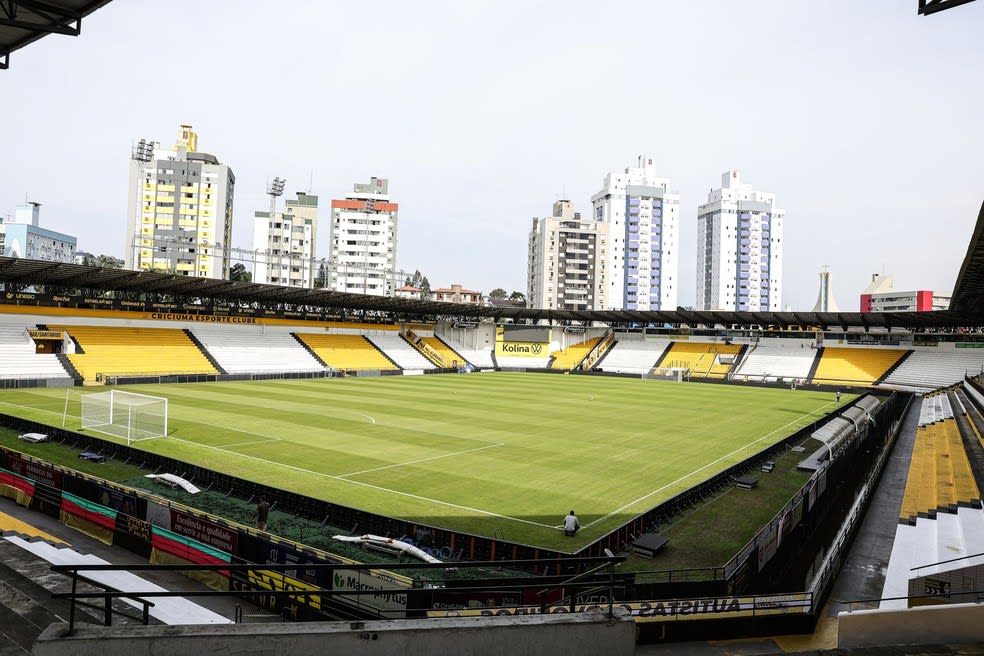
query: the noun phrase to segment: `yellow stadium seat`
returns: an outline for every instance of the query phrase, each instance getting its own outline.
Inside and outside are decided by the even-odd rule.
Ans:
[[[908,351],[901,349],[888,349],[829,347],[824,349],[812,382],[820,384],[835,384],[853,386],[864,386],[873,384],[884,376],[888,370],[900,360]]]
[[[660,368],[670,368],[689,369],[691,378],[724,378],[734,364],[724,364],[720,362],[718,356],[722,354],[735,355],[741,350],[741,346],[733,344],[724,344],[704,342],[683,342],[673,341],[660,364]]]
[[[571,345],[561,351],[554,353],[554,358],[550,366],[551,369],[567,370],[576,368],[581,362],[591,351],[601,341],[602,337],[595,337],[583,342]]]
[[[436,337],[423,337],[419,340],[437,353],[441,360],[438,364],[443,367],[448,368],[456,366],[460,367],[469,364],[467,360],[444,343],[443,341]]]
[[[395,370],[400,369],[362,335],[335,334],[314,334],[296,333],[298,337],[309,347],[326,363],[333,368],[346,371],[359,370]]]
[[[49,326],[51,330],[66,331],[78,342],[84,353],[68,354],[69,360],[87,382],[94,382],[98,375],[163,375],[186,374],[214,374],[219,373],[189,336],[182,329],[142,328],[69,325]]]

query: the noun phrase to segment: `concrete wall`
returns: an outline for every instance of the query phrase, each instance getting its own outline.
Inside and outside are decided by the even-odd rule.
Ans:
[[[840,613],[838,617],[838,648],[852,648],[878,646],[938,643],[972,643],[980,641],[984,635],[981,628],[984,624],[984,604],[956,604],[941,606],[928,606],[898,610],[865,610]]]
[[[556,654],[565,656],[632,655],[635,649],[635,623],[624,613],[610,622],[602,612],[587,613],[509,617],[487,617],[392,621],[255,624],[228,625],[107,627],[77,625],[75,636],[65,637],[68,624],[60,623],[49,626],[36,641],[32,653],[39,656],[186,656],[199,653],[262,654],[266,656],[316,653],[382,656],[406,656],[410,654],[446,654],[530,656]]]

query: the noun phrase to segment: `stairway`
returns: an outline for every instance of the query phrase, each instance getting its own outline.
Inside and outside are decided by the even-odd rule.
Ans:
[[[186,328],[182,330],[188,338],[193,342],[198,349],[219,374],[225,375],[227,373],[214,357],[205,347],[203,343],[197,338],[191,330]]]
[[[33,643],[39,634],[53,622],[66,622],[69,615],[69,601],[60,599],[51,599],[51,586],[58,584],[64,587],[64,577],[52,573],[48,563],[30,555],[7,540],[0,538],[0,656],[30,654]],[[98,618],[77,607],[77,621],[87,623],[98,623]],[[31,540],[26,536],[21,536],[12,531],[7,531],[2,535],[20,537],[25,540]]]

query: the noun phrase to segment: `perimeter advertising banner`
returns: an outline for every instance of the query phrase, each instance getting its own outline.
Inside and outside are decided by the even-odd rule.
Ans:
[[[401,590],[394,592],[382,592],[386,590],[391,590],[408,587],[403,577],[393,577],[380,570],[372,570],[368,572],[357,570],[335,570],[332,582],[332,590],[371,592],[371,594],[347,595],[334,595],[333,600],[357,608],[371,611],[388,619],[399,619],[406,617],[407,603],[407,592]]]
[[[615,602],[614,607],[629,612],[636,622],[655,622],[718,619],[789,614],[805,614],[811,611],[811,600],[808,592],[779,595],[683,599],[646,601],[638,602]],[[427,611],[428,617],[461,617],[529,615],[541,614],[540,606],[522,606],[518,607]],[[596,609],[608,611],[608,604],[587,604],[575,606],[575,612],[583,612]],[[570,613],[570,606],[551,606],[546,609],[547,614]]]

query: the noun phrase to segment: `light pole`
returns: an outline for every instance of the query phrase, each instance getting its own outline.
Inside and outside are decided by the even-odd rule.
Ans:
[[[266,192],[270,197],[269,225],[273,227],[276,211],[276,201],[277,197],[282,196],[285,188],[286,180],[276,176],[272,181],[268,183]],[[265,274],[265,282],[270,283],[270,278],[269,264],[270,258],[270,250],[269,245],[266,251],[268,264]],[[278,267],[282,269],[282,257],[277,257]]]
[[[375,199],[369,198],[366,202],[366,217],[364,251],[364,265],[363,276],[364,280],[363,293],[365,296],[367,293],[369,266],[369,234],[371,222],[370,216],[375,213]]]

